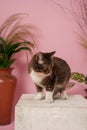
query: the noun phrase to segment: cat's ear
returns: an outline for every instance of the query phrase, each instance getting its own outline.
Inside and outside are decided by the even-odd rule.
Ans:
[[[57,51],[52,51],[54,52],[50,52],[49,54],[52,59],[53,57],[56,52]]]
[[[35,60],[36,58],[36,60],[39,64],[43,64],[43,62],[42,57],[43,57],[41,52],[38,52],[36,55]]]

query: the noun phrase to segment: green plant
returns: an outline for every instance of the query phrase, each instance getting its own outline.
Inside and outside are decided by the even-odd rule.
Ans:
[[[81,82],[79,83],[85,82],[85,75],[81,73],[76,72],[72,72],[71,75],[71,79],[76,80],[74,81]]]
[[[86,94],[85,98],[87,99],[87,87],[85,87],[84,88],[84,84],[86,84],[87,84],[87,76],[84,75],[84,74],[76,72],[72,72],[71,75],[71,79],[72,79],[77,82],[74,83],[79,85],[78,86],[82,87],[84,90]],[[84,83],[83,85],[80,83]]]
[[[33,43],[27,42],[19,42],[15,43],[11,42],[9,43],[5,41],[1,36],[0,38],[0,42],[2,43],[0,47],[1,49],[0,64],[0,68],[8,68],[12,65],[10,64],[13,64],[15,60],[14,55],[16,53],[17,53],[22,50],[26,50],[31,51],[29,47],[28,47],[24,45],[29,45]]]
[[[9,17],[0,27],[0,68],[8,68],[14,63],[15,59],[14,57],[15,53],[17,53],[23,50],[28,50],[26,51],[32,52],[32,50],[35,46],[35,41],[34,41],[32,33],[31,34],[30,29],[32,29],[32,27],[30,25],[26,24],[21,24],[21,20],[22,16],[25,16],[25,14],[21,14],[22,13],[18,14],[14,14]],[[29,36],[29,40],[28,38]]]

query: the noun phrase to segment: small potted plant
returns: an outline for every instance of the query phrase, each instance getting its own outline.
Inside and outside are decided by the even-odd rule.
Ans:
[[[27,37],[30,37],[32,39],[32,32],[31,34],[29,28],[31,27],[25,24],[21,24],[20,22],[21,20],[21,16],[25,15],[23,14],[12,14],[0,27],[0,125],[2,125],[9,124],[11,121],[11,115],[12,107],[13,97],[17,81],[17,78],[11,73],[13,69],[12,66],[12,65],[15,61],[16,60],[14,56],[16,55],[14,54],[21,52],[19,51],[25,50],[31,52],[32,52],[32,50],[35,46],[35,42],[30,42],[31,40],[27,40]]]
[[[86,93],[86,97],[85,97],[87,100],[87,88],[86,88],[82,85],[80,84],[82,83],[87,84],[87,76],[84,75],[84,74],[77,72],[72,72],[71,75],[71,79],[73,79],[77,85],[78,83],[79,85],[79,86],[83,87]]]

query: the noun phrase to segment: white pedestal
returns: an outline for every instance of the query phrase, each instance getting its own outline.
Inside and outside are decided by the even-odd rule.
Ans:
[[[15,108],[15,130],[87,130],[87,100],[82,97],[83,96],[77,95],[73,95],[69,97],[69,100],[64,100],[58,99],[53,102],[55,103],[46,103],[45,100],[42,100],[38,101],[34,100],[34,95],[27,94],[23,94],[20,99]]]

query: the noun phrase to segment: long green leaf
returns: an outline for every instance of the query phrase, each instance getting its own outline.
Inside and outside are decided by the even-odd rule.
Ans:
[[[7,43],[1,36],[0,38],[0,42],[6,46],[7,44]]]
[[[22,50],[27,50],[31,52],[31,49],[27,47],[20,47],[20,48],[14,51],[14,53],[18,52]]]

